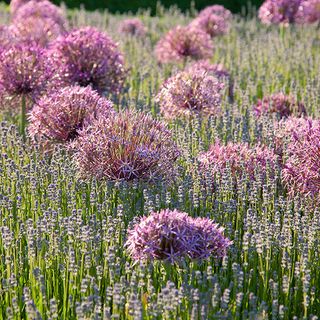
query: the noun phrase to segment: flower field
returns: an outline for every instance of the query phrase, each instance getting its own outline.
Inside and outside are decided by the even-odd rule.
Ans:
[[[182,13],[176,8],[158,10],[157,17],[143,10],[135,16],[112,15],[107,12],[90,12],[57,7],[47,0],[12,1],[10,8],[0,5],[0,319],[299,319],[317,320],[320,316],[320,96],[320,2],[315,0],[281,1],[266,0],[260,10],[245,17],[233,15],[221,6],[211,6],[201,12]]]

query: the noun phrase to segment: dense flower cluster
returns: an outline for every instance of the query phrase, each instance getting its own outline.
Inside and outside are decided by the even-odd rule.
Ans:
[[[129,35],[143,37],[146,33],[146,28],[142,22],[142,21],[137,18],[130,18],[132,19],[127,19],[121,22],[120,26],[119,27],[119,32],[123,34],[127,34]]]
[[[195,28],[188,26],[186,27],[178,26],[168,32],[157,44],[155,49],[155,53],[157,58],[160,63],[167,63],[181,61],[189,57],[196,60],[210,58],[213,54],[213,44],[211,40],[209,35],[201,29]]]
[[[200,163],[201,169],[204,173],[209,170],[213,177],[216,175],[225,173],[227,168],[229,168],[233,178],[242,178],[244,175],[254,181],[257,173],[263,178],[265,179],[267,167],[269,167],[271,174],[274,174],[276,170],[278,161],[278,156],[271,150],[265,146],[257,145],[251,149],[247,143],[236,143],[230,142],[226,145],[223,145],[218,141],[210,147],[209,151],[200,154],[198,159]]]
[[[291,115],[296,115],[300,116],[302,115],[306,115],[306,110],[304,104],[295,100],[295,98],[289,95],[289,96],[282,93],[278,93],[270,96],[266,96],[261,101],[260,98],[253,108],[254,112],[258,117],[265,114],[275,114],[280,117],[287,117]]]
[[[101,97],[97,92],[93,91],[90,87],[84,88],[77,86],[63,88],[55,91],[41,98],[31,111],[29,115],[29,133],[33,140],[43,145],[51,143],[67,143],[73,140],[78,136],[78,132],[85,125],[89,125],[92,119],[98,116],[108,116],[113,111],[112,104],[109,100]]]
[[[13,40],[12,34],[10,29],[8,26],[4,25],[0,25],[0,52],[5,49],[8,45],[12,44]]]
[[[311,124],[305,128],[304,132],[293,133],[293,141],[288,146],[289,152],[289,157],[285,164],[282,174],[283,180],[288,189],[291,196],[294,196],[300,194],[311,197],[313,200],[320,201],[320,126],[318,125],[313,126]]]
[[[200,60],[189,65],[185,70],[191,73],[201,71],[201,72],[205,72],[214,76],[220,79],[230,79],[230,74],[225,68],[222,64],[211,64],[209,60]]]
[[[232,18],[232,14],[231,11],[230,11],[223,6],[221,5],[211,5],[213,6],[209,6],[200,11],[199,16],[199,17],[204,16],[214,15],[222,17],[225,20],[229,20]]]
[[[100,117],[93,121],[91,125],[79,132],[79,138],[74,142],[75,155],[75,159],[83,176],[114,181],[124,180],[129,181],[140,179],[150,181],[165,178],[171,179],[174,175],[174,163],[179,155],[177,147],[172,139],[171,133],[163,122],[155,120],[148,114],[127,111],[115,114],[111,114],[109,117]]]
[[[123,55],[119,52],[117,44],[107,35],[91,27],[77,29],[72,31],[66,37],[62,37],[53,42],[51,50],[51,54],[56,63],[55,70],[64,78],[66,83],[71,84],[75,84],[86,87],[88,85],[100,93],[117,93],[122,89],[126,73],[124,67],[124,60]]]
[[[224,83],[220,81],[217,77],[211,75],[201,70],[196,70],[193,72],[180,72],[165,81],[156,97],[156,101],[160,104],[161,113],[167,118],[188,117],[199,114],[206,115],[215,115],[219,114],[224,86]]]
[[[16,44],[5,50],[0,53],[0,77],[1,97],[0,102],[2,108],[20,108],[20,103],[19,102],[23,96],[26,101],[27,107],[30,108],[32,103],[35,101],[47,90],[50,78],[50,84],[53,86],[55,82],[52,78],[52,71],[48,63],[48,58],[45,54],[45,51],[37,45],[30,43],[32,44]]]
[[[207,218],[191,218],[187,213],[176,210],[171,211],[167,209],[159,212],[153,212],[147,217],[143,217],[132,229],[128,231],[128,238],[126,244],[129,254],[136,260],[164,260],[173,263],[189,258],[197,260],[207,259],[212,256],[218,258],[224,257],[231,242],[223,236],[223,228],[220,227],[211,220]]]
[[[31,0],[11,0],[10,3],[10,12],[12,16],[14,16],[18,10],[20,8]],[[44,0],[42,0],[32,0],[35,2],[40,2]]]
[[[320,0],[302,0],[296,17],[297,22],[302,24],[318,22],[320,21]]]

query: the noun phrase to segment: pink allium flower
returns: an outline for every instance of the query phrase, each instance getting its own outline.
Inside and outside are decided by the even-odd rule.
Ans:
[[[123,34],[135,36],[142,37],[146,34],[146,28],[142,22],[142,21],[137,18],[133,18],[131,19],[127,19],[122,21],[119,27],[119,32]]]
[[[227,33],[229,29],[229,25],[227,19],[226,21],[224,17],[218,15],[212,14],[208,15],[205,15],[199,16],[193,20],[190,24],[190,26],[194,28],[203,30],[204,31],[211,36],[211,38],[218,36],[223,35]]]
[[[170,119],[180,117],[190,117],[198,114],[209,115],[215,115],[219,114],[224,84],[217,78],[201,70],[193,72],[180,72],[165,81],[156,97],[156,102],[160,103],[160,108],[162,113],[165,117]]]
[[[83,126],[88,125],[92,120],[98,116],[107,116],[113,112],[112,103],[108,100],[102,97],[96,92],[89,87],[84,88],[77,86],[73,86],[60,89],[42,97],[33,108],[29,115],[29,133],[33,140],[43,145],[49,145],[55,143],[68,143],[76,138]]]
[[[5,50],[0,53],[0,87],[2,87],[0,100],[1,108],[11,109],[13,111],[21,106],[21,99],[24,98],[26,103],[27,108],[31,108],[32,104],[48,89],[49,85],[53,87],[59,82],[52,73],[52,70],[49,63],[49,57],[47,57],[44,50],[40,47],[32,43],[30,44],[16,44]]]
[[[177,26],[177,27],[169,31],[157,44],[155,49],[155,53],[157,58],[160,63],[167,63],[181,61],[189,57],[197,60],[202,59],[210,58],[213,54],[213,44],[208,34],[202,30],[197,28]]]
[[[213,177],[217,174],[222,174],[229,167],[233,178],[240,178],[244,175],[248,176],[251,180],[255,180],[255,171],[258,169],[264,178],[268,164],[271,171],[275,172],[278,161],[278,156],[271,150],[266,147],[267,146],[258,145],[252,148],[251,149],[247,143],[234,143],[230,142],[226,145],[223,145],[219,142],[217,142],[211,146],[208,152],[201,153],[198,158],[201,165],[201,170],[205,173],[208,169]]]
[[[222,258],[227,254],[227,249],[233,243],[223,236],[224,229],[216,224],[211,220],[207,218],[191,218],[187,213],[174,210],[173,211],[166,209],[159,212],[152,212],[149,216],[141,218],[140,222],[135,225],[131,230],[128,230],[128,238],[126,244],[127,249],[130,255],[136,260],[162,260],[174,263],[189,258],[196,260],[208,259],[209,257]]]
[[[230,73],[226,70],[222,64],[211,64],[209,60],[200,60],[189,65],[185,70],[191,73],[201,71],[201,72],[205,72],[214,76],[220,79],[230,79]]]
[[[12,35],[12,31],[11,33],[10,27],[9,27],[5,25],[0,25],[0,53],[6,48],[10,45],[12,45],[13,41],[14,41],[14,37]]]
[[[296,21],[299,23],[303,24],[307,24],[316,22],[320,21],[320,0],[302,0],[301,4],[298,11],[296,15]]]
[[[289,157],[285,164],[282,174],[283,181],[289,192],[289,196],[302,195],[309,197],[315,201],[319,201],[320,197],[320,129],[320,125],[312,126],[310,122],[309,128],[308,126],[303,133],[299,132],[297,134],[293,133],[293,141],[288,146],[289,152]]]
[[[221,5],[213,5],[205,8],[201,11],[200,10],[199,16],[207,16],[214,15],[219,16],[226,20],[230,20],[232,18],[232,14],[231,11],[230,11],[223,6]]]
[[[113,114],[108,117],[100,117],[93,121],[91,125],[79,132],[79,138],[74,142],[75,158],[76,162],[83,176],[114,181],[129,181],[141,179],[141,180],[152,181],[162,178],[172,179],[175,173],[174,166],[174,162],[180,154],[165,123],[155,120],[148,114],[126,111],[117,114]]]
[[[13,17],[17,11],[20,7],[24,5],[30,1],[32,0],[11,0],[10,3],[10,12]],[[39,0],[36,2],[40,2],[44,0]]]
[[[108,93],[115,94],[119,93],[123,86],[126,74],[124,67],[124,60],[123,55],[119,52],[117,44],[107,35],[90,26],[84,28],[76,29],[71,32],[65,37],[61,37],[52,43],[51,54],[56,62],[55,71],[65,77],[66,83],[73,84],[77,84],[85,87],[89,85],[95,90],[101,93]]]
[[[287,24],[296,22],[296,17],[302,0],[266,0],[262,5],[259,10],[259,17],[262,23],[267,24]]]
[[[302,115],[306,115],[306,110],[304,104],[295,100],[293,96],[288,96],[282,93],[278,93],[270,96],[266,96],[261,101],[260,98],[253,108],[255,113],[258,117],[265,114],[275,114],[282,118],[283,117],[287,117],[295,114],[300,116]]]

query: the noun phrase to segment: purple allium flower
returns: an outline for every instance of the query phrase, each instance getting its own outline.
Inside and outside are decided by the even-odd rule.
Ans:
[[[201,12],[200,10],[199,16],[205,16],[216,15],[221,17],[225,19],[225,20],[229,20],[232,18],[232,14],[231,11],[230,11],[223,6],[221,5],[214,5],[204,8]]]
[[[120,33],[134,36],[143,37],[146,33],[146,28],[142,22],[142,21],[137,18],[133,18],[131,19],[127,19],[122,21],[119,27],[119,31]]]
[[[308,24],[312,23],[317,22],[320,20],[320,0],[302,0],[301,4],[298,11],[296,15],[296,21],[299,23],[304,24]]]
[[[296,16],[298,12],[302,0],[266,0],[262,5],[259,10],[259,17],[262,23],[267,24],[287,24],[296,22]]]
[[[208,15],[203,15],[199,16],[193,20],[190,24],[191,27],[203,30],[204,31],[211,36],[211,38],[218,36],[223,35],[227,33],[229,29],[229,25],[227,19],[226,21],[224,17],[218,15],[212,14]]]
[[[126,246],[129,253],[135,260],[162,260],[174,263],[189,258],[196,260],[200,260],[207,259],[212,256],[216,258],[223,258],[227,253],[227,249],[233,243],[223,236],[224,229],[220,227],[211,220],[207,218],[191,218],[187,213],[176,210],[171,211],[166,209],[159,212],[152,212],[149,216],[141,218],[140,222],[135,225],[131,230],[128,230],[128,238],[126,242]]]
[[[209,60],[200,60],[189,65],[186,69],[186,71],[193,73],[194,72],[201,71],[206,72],[209,74],[211,74],[220,79],[229,79],[230,77],[230,73],[226,70],[222,64],[211,64]]]
[[[301,194],[311,198],[315,201],[319,201],[320,191],[320,126],[318,125],[313,126],[311,121],[303,133],[299,131],[296,135],[293,131],[293,141],[288,146],[289,152],[289,157],[285,164],[282,174],[283,181],[289,192],[289,196],[293,196]]]
[[[275,114],[282,118],[283,117],[287,117],[294,114],[299,116],[306,115],[306,110],[304,104],[295,100],[293,96],[288,96],[282,93],[278,93],[270,96],[266,96],[261,100],[259,99],[257,103],[252,107],[255,113],[258,117],[265,114]]]
[[[32,0],[11,0],[10,3],[10,12],[13,17],[14,15],[20,7],[24,5],[30,1]],[[38,0],[37,2],[44,1],[42,0]]]
[[[73,140],[78,136],[78,132],[84,126],[89,124],[96,116],[107,116],[113,112],[112,103],[107,99],[102,97],[96,92],[89,87],[84,88],[77,86],[72,86],[60,89],[42,97],[36,104],[31,111],[29,115],[29,133],[33,140],[43,145],[55,143],[68,143]]]
[[[85,87],[89,85],[94,89],[100,93],[119,93],[123,86],[125,78],[126,72],[124,68],[124,60],[123,55],[119,52],[117,44],[107,35],[91,27],[86,27],[74,30],[64,37],[61,37],[52,43],[51,54],[56,62],[55,70],[63,76],[64,76],[66,83],[73,84],[77,84]]]
[[[175,173],[174,166],[174,162],[180,154],[165,123],[156,120],[147,114],[129,111],[125,111],[117,114],[113,114],[108,117],[100,117],[93,121],[91,125],[79,132],[79,138],[74,142],[75,158],[76,162],[83,176],[113,181],[117,181],[121,180],[130,181],[139,179],[148,181],[152,181],[162,178],[172,179]]]
[[[199,70],[192,72],[180,72],[165,81],[156,97],[156,101],[160,104],[161,111],[164,116],[169,119],[180,117],[189,117],[197,114],[210,115],[215,115],[219,114],[223,91],[224,87],[224,83],[217,78],[201,70]]]
[[[210,171],[213,177],[217,174],[222,174],[229,166],[233,178],[241,178],[245,173],[251,180],[255,180],[255,172],[258,168],[264,177],[268,164],[270,169],[270,170],[275,172],[278,161],[278,156],[271,150],[265,146],[261,145],[257,145],[251,149],[247,143],[234,143],[230,142],[226,145],[222,145],[219,141],[210,147],[208,152],[201,153],[198,158],[201,165],[201,169],[203,172]]]
[[[13,43],[13,38],[12,33],[9,26],[4,25],[0,25],[0,53],[7,47],[11,44]]]
[[[33,103],[48,89],[49,85],[54,86],[56,82],[53,75],[48,61],[49,59],[42,48],[32,43],[28,44],[16,44],[5,50],[0,53],[0,87],[2,87],[0,100],[1,102],[1,108],[11,109],[13,111],[21,106],[21,98],[25,99],[27,109],[30,109]]]
[[[182,61],[188,57],[192,58],[197,60],[202,59],[210,58],[213,54],[213,44],[208,34],[202,30],[188,26],[186,27],[178,26],[170,31],[156,44],[155,53],[157,58],[160,63],[168,63],[173,62]]]

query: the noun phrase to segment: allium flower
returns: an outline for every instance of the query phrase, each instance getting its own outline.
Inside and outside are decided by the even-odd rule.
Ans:
[[[152,181],[163,178],[171,179],[175,175],[174,163],[179,155],[179,151],[172,139],[171,133],[167,128],[165,123],[155,120],[149,115],[142,113],[135,113],[130,111],[126,111],[117,114],[113,114],[109,117],[100,117],[92,122],[92,125],[85,128],[79,132],[79,138],[74,142],[75,158],[76,162],[83,176],[114,181],[118,181],[122,180],[129,181],[141,179],[141,180]]]
[[[45,51],[36,45],[31,43],[32,44],[16,44],[5,50],[0,53],[0,85],[3,89],[1,93],[0,103],[2,108],[6,108],[12,111],[21,105],[21,99],[24,98],[28,109],[47,89],[49,84],[49,80],[53,82],[49,85],[53,86],[55,82],[50,66],[48,62],[49,58],[45,55]]]
[[[124,67],[124,60],[123,56],[119,51],[117,46],[110,37],[94,28],[90,27],[87,27],[74,30],[65,37],[61,37],[52,43],[51,54],[56,62],[55,71],[65,77],[66,83],[73,84],[77,84],[85,87],[89,85],[94,89],[100,93],[119,93],[123,86],[126,73]]]
[[[287,24],[296,22],[296,17],[302,0],[266,0],[262,5],[259,10],[259,17],[262,23],[267,24]]]
[[[108,100],[102,97],[96,92],[89,87],[84,88],[77,86],[73,86],[60,89],[42,97],[33,108],[29,115],[29,133],[33,140],[43,145],[55,143],[68,143],[75,139],[78,135],[78,131],[82,129],[84,125],[89,125],[92,120],[98,116],[108,116],[113,112],[112,103]]]
[[[271,150],[264,146],[260,145],[250,148],[248,144],[244,143],[235,143],[229,142],[227,145],[223,145],[219,142],[217,142],[211,146],[208,152],[201,153],[198,158],[203,172],[210,171],[213,177],[217,174],[223,174],[227,168],[230,168],[232,177],[236,179],[240,178],[244,175],[248,176],[251,180],[255,180],[255,173],[257,169],[262,174],[262,178],[264,178],[268,165],[271,173],[275,173],[278,161],[278,156]]]
[[[168,63],[173,62],[182,61],[188,57],[192,58],[197,60],[202,59],[210,58],[213,54],[213,44],[208,34],[202,30],[197,28],[177,26],[177,27],[169,31],[157,44],[155,49],[155,53],[157,58],[159,62],[164,63]]]
[[[224,84],[217,78],[201,70],[197,71],[191,72],[180,72],[165,81],[156,97],[156,101],[160,104],[161,113],[167,118],[188,117],[198,114],[209,115],[215,115],[219,114]]]
[[[122,21],[119,28],[119,32],[123,34],[126,34],[134,36],[143,37],[146,33],[146,28],[142,22],[142,21],[136,18],[131,18],[133,19],[127,19]]]
[[[232,242],[223,236],[223,228],[220,227],[211,220],[207,218],[191,218],[187,213],[174,210],[172,211],[167,209],[159,212],[152,212],[148,217],[144,217],[130,230],[128,230],[128,238],[126,244],[127,249],[130,255],[136,260],[162,260],[174,263],[189,258],[196,260],[208,259],[210,257],[221,258],[225,256],[228,248]]]
[[[12,16],[14,16],[18,9],[30,1],[32,0],[11,0],[10,3],[10,12]],[[36,2],[40,2],[44,0],[39,0]],[[37,0],[33,0],[35,1]]]
[[[9,27],[5,25],[0,25],[0,53],[13,42],[13,37],[11,31]]]
[[[212,14],[208,15],[205,15],[199,16],[193,20],[190,24],[190,26],[194,28],[203,30],[204,31],[211,36],[211,38],[218,36],[223,35],[227,33],[229,29],[229,25],[227,20],[223,17],[218,15]]]
[[[311,198],[316,201],[319,201],[320,197],[320,128],[319,124],[315,126],[309,125],[302,134],[301,132],[293,135],[293,141],[288,146],[290,156],[286,162],[282,174],[283,182],[288,189],[291,196],[293,196],[301,194]]]
[[[216,15],[221,17],[225,19],[225,20],[229,20],[232,18],[232,14],[231,11],[230,11],[223,6],[221,5],[214,5],[204,8],[201,12],[200,10],[199,16],[203,16]]]
[[[255,113],[258,117],[265,114],[275,114],[282,118],[283,117],[287,117],[295,114],[299,116],[306,115],[306,110],[304,104],[295,100],[292,96],[288,96],[282,93],[279,93],[264,97],[261,101],[260,98],[257,103],[253,108]]]
[[[296,19],[297,23],[306,24],[312,23],[320,21],[320,0],[302,0],[298,11],[296,15]]]

